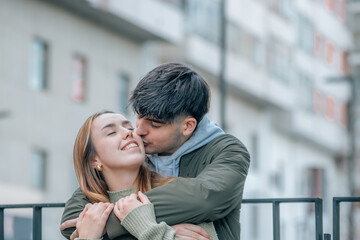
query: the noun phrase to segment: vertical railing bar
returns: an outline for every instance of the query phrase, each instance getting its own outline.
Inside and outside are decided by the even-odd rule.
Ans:
[[[0,208],[0,240],[4,240],[5,239],[4,224],[5,220],[4,222],[4,208]]]
[[[336,200],[338,199],[334,197],[333,200],[333,240],[340,240],[340,201]]]
[[[36,207],[37,206],[33,207],[33,240],[41,240],[42,236],[42,209],[40,206]]]
[[[275,200],[273,202],[273,239],[276,240],[280,240],[280,202],[279,202]]]
[[[324,240],[331,240],[331,234],[324,234]]]
[[[314,203],[315,203],[315,220],[316,236],[316,240],[323,240],[323,208],[322,199],[316,199]]]

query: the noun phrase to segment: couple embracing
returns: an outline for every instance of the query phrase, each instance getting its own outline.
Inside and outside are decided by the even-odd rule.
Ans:
[[[179,63],[168,63],[159,66],[152,70],[140,81],[130,97],[130,105],[137,114],[136,128],[121,114],[108,111],[96,113],[88,118],[80,129],[75,142],[74,151],[74,165],[80,188],[76,190],[66,204],[62,219],[61,231],[64,236],[73,239],[139,239],[143,240],[180,239],[215,239],[225,240],[240,239],[240,226],[239,219],[243,190],[250,162],[250,157],[244,145],[236,138],[223,132],[215,123],[210,121],[206,115],[209,109],[210,97],[209,86],[201,76],[189,67]]]

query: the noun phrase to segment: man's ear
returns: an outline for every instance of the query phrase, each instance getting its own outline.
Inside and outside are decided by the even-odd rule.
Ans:
[[[182,131],[183,135],[187,137],[191,136],[195,129],[197,125],[197,122],[195,118],[190,116],[188,116],[183,120],[182,127]]]

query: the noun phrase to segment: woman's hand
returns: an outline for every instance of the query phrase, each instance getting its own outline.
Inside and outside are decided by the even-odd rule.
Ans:
[[[147,196],[143,194],[143,193],[139,191],[138,196],[141,201],[138,200],[136,194],[132,194],[129,196],[122,198],[115,204],[114,208],[114,212],[115,214],[119,219],[121,222],[126,216],[126,215],[136,208],[142,205],[151,203]]]
[[[106,222],[111,212],[114,207],[114,204],[99,202],[101,203],[96,203],[91,205],[87,205],[83,211],[80,215],[76,225],[77,230],[79,234],[79,238],[90,239],[99,239],[103,235],[105,227]]]

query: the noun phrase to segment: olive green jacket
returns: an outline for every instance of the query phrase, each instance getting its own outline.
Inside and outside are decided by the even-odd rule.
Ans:
[[[190,178],[177,178],[169,183],[160,187],[155,188],[146,193],[151,202],[154,204],[156,216],[158,222],[164,221],[169,225],[173,225],[186,222],[196,224],[207,221],[214,222],[216,231],[220,240],[236,240],[240,239],[240,225],[239,221],[240,209],[245,181],[250,163],[250,157],[244,145],[236,138],[228,134],[225,134],[216,138],[204,146],[182,157],[180,163],[179,176],[185,176]],[[71,198],[67,201],[61,222],[78,217],[78,216],[88,201],[79,188],[74,193]],[[103,239],[133,239],[129,235],[115,215],[111,213],[106,226],[107,235]],[[61,232],[68,239],[75,228],[70,228]]]

